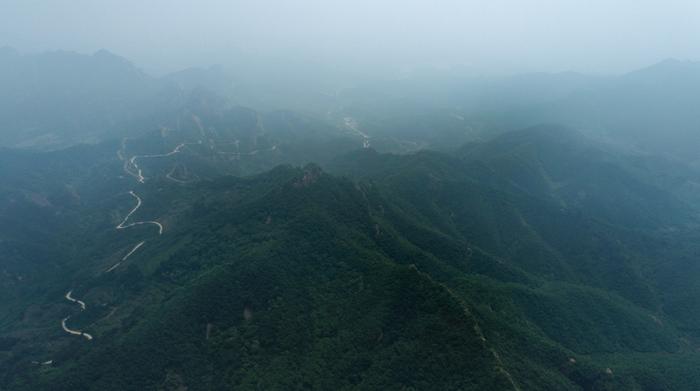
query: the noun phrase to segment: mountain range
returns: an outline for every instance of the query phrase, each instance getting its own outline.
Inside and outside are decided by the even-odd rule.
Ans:
[[[673,133],[691,131],[693,82],[679,83],[673,75],[692,81],[698,65],[672,61],[619,77],[591,77],[573,74],[521,76],[505,80],[410,79],[348,88],[305,111],[245,108],[223,69],[191,70],[161,78],[150,77],[119,57],[101,51],[90,57],[63,52],[27,56],[3,48],[0,72],[13,86],[3,93],[0,163],[0,323],[0,390],[210,390],[214,389],[511,390],[694,390],[700,388],[700,269],[698,265],[700,177],[693,157],[671,141],[661,146],[634,124],[657,128],[669,110],[639,111],[664,100],[659,90],[684,102],[675,106]],[[76,81],[60,74],[82,73]],[[585,101],[605,107],[596,112]]]

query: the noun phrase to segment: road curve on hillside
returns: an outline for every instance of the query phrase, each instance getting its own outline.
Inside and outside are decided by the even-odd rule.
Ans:
[[[180,152],[186,145],[195,144],[197,143],[181,143],[168,153],[160,154],[140,155],[136,155],[132,156],[129,160],[125,162],[124,169],[128,174],[135,177],[139,183],[145,183],[146,178],[144,177],[142,169],[139,166],[137,162],[138,159],[151,158],[161,158],[171,156]],[[130,170],[129,167],[133,167],[136,171],[135,173]],[[120,158],[123,158],[123,154],[119,154]]]
[[[133,209],[129,212],[120,224],[115,227],[117,230],[124,229],[134,226],[138,225],[149,224],[153,224],[157,226],[160,234],[162,234],[164,229],[162,224],[156,221],[147,221],[135,222],[127,224],[127,222],[133,213],[135,213],[140,207],[142,203],[141,198],[132,190],[128,192],[136,199],[137,203]]]
[[[68,328],[66,324],[67,320],[71,318],[70,317],[69,315],[68,317],[64,318],[61,323],[64,331],[72,335],[75,335],[82,336],[88,340],[92,340],[93,339],[92,335],[89,334],[81,331]]]
[[[83,331],[71,329],[67,327],[66,323],[70,317],[69,316],[61,320],[61,324],[64,331],[72,335],[77,335],[82,336],[91,341],[93,338],[90,334],[82,332]],[[71,302],[79,304],[82,312],[86,309],[86,303],[73,297],[72,296],[72,289],[66,293],[64,297]]]
[[[83,301],[76,299],[72,297],[72,290],[71,290],[66,293],[65,298],[70,301],[76,303],[80,305],[82,311],[86,309],[86,305]]]

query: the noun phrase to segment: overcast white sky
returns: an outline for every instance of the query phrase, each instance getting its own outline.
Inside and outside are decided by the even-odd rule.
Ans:
[[[90,52],[104,48],[126,57],[147,69],[163,71],[194,65],[225,63],[241,55],[259,54],[266,56],[308,58],[329,62],[388,63],[393,65],[422,63],[443,64],[467,64],[483,70],[618,72],[651,64],[665,58],[700,60],[700,0],[466,0],[458,1],[436,0],[425,1],[403,0],[255,0],[247,1],[229,0],[0,0],[0,46],[8,45],[25,52],[62,49]]]

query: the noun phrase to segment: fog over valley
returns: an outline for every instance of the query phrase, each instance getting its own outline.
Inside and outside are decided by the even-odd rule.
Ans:
[[[41,1],[6,0],[0,12],[0,390],[674,390],[700,390],[700,40],[700,3],[685,1],[385,1]]]

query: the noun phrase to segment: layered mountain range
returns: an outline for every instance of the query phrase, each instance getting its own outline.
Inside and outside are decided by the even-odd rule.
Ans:
[[[12,390],[412,389],[481,390],[692,390],[700,388],[700,270],[697,257],[700,175],[692,155],[671,139],[695,127],[692,83],[675,82],[679,72],[697,72],[696,64],[671,61],[621,77],[599,78],[577,75],[532,75],[498,81],[422,78],[347,88],[304,111],[245,107],[221,69],[189,71],[160,78],[149,77],[124,60],[102,51],[90,57],[63,52],[29,56],[2,50],[2,73],[13,87],[2,93],[0,168],[0,388]],[[664,90],[680,102],[670,110],[639,110],[662,99],[651,92]],[[662,123],[668,124],[668,145],[655,142]],[[302,101],[314,101],[315,91],[308,91]]]

